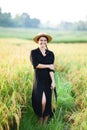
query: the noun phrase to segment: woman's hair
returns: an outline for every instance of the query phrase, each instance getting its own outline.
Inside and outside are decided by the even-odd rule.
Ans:
[[[40,36],[37,40],[38,42],[41,37],[45,37],[47,40],[48,43],[48,38],[45,36]]]
[[[46,48],[48,51],[48,47],[46,43]]]

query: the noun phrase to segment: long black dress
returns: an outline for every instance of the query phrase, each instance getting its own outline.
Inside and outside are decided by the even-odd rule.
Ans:
[[[34,81],[33,85],[32,98],[32,104],[34,111],[37,115],[38,117],[47,116],[49,115],[52,116],[51,101],[52,95],[52,91],[50,87],[51,87],[51,81],[52,83],[49,73],[51,70],[47,68],[41,69],[36,68],[36,67],[39,63],[42,64],[53,64],[54,62],[54,53],[52,51],[48,50],[46,52],[46,56],[43,56],[43,55],[40,50],[41,49],[37,48],[33,50],[31,50],[30,59],[34,68]],[[45,93],[46,97],[46,105],[44,113],[42,115],[42,96],[43,92]]]

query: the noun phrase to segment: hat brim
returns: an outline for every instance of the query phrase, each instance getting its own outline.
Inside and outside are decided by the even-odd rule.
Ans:
[[[46,42],[50,42],[52,39],[53,38],[49,35],[45,34],[39,34],[41,35],[37,35],[32,39],[37,43],[38,43],[38,39],[41,37],[47,37],[48,41]]]

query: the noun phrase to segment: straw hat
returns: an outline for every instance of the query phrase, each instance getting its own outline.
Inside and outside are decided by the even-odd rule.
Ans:
[[[49,43],[52,39],[53,38],[49,35],[45,33],[39,33],[32,39],[37,43],[38,43],[38,39],[41,37],[45,37],[43,36],[47,37]]]

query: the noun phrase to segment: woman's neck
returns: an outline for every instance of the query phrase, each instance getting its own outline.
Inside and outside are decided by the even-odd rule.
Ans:
[[[39,48],[41,52],[45,57],[46,54],[46,49],[44,48]]]

